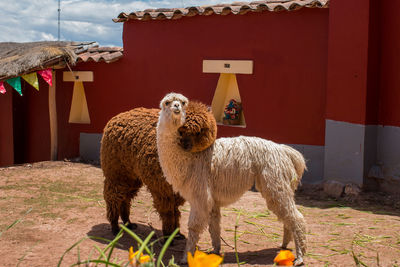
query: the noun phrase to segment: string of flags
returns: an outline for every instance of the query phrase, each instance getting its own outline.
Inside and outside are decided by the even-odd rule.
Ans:
[[[21,83],[21,77],[32,86],[36,89],[39,90],[39,84],[38,80],[37,73],[51,86],[52,86],[52,69],[50,68],[48,69],[42,70],[35,72],[12,78],[4,81],[7,83],[12,87],[22,96]],[[0,81],[0,93],[5,95],[6,91],[3,81]]]

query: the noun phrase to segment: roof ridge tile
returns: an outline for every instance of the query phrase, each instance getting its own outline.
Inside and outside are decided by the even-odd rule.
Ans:
[[[168,8],[148,9],[141,11],[131,12],[129,15],[123,12],[119,14],[117,18],[113,19],[114,22],[125,22],[129,20],[136,20],[143,21],[152,20],[179,19],[186,16],[190,17],[192,16],[201,15],[206,16],[214,14],[219,15],[238,14],[243,15],[249,12],[259,12],[268,11],[272,12],[289,11],[297,10],[304,7],[309,8],[329,8],[329,0],[263,0],[265,1],[239,2],[234,2],[230,4],[220,4],[200,6],[192,6],[185,8]]]

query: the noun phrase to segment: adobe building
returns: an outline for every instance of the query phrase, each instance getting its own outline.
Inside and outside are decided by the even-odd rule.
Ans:
[[[116,47],[101,47],[95,42],[33,42],[29,43],[0,43],[0,166],[48,160],[55,160],[79,156],[79,133],[85,130],[85,126],[90,125],[90,118],[85,95],[85,86],[94,81],[93,77],[101,77],[101,70],[105,68],[122,57],[122,48]],[[91,62],[91,67],[84,72],[71,70],[86,62]],[[41,77],[41,71],[51,71],[47,81]],[[11,81],[17,79],[16,85]],[[93,92],[89,91],[89,95]]]
[[[68,123],[72,101],[72,83],[61,82],[63,73],[57,74],[58,159],[80,156],[87,159],[98,159],[102,129],[112,116],[135,107],[156,107],[163,96],[170,91],[180,92],[190,99],[197,99],[210,105],[219,123],[218,132],[219,137],[243,135],[257,136],[294,146],[304,154],[308,161],[308,170],[302,183],[319,183],[332,180],[384,191],[400,191],[400,74],[400,38],[397,33],[400,26],[400,17],[395,13],[400,7],[399,1],[352,0],[294,0],[245,2],[214,6],[150,10],[121,14],[113,21],[123,24],[123,56],[111,64],[100,62],[81,62],[72,68],[73,72],[93,71],[93,82],[83,82],[91,123]],[[231,99],[241,102],[240,121],[235,125],[223,124],[224,110]],[[32,155],[31,161],[46,159]],[[0,110],[5,99],[0,95]],[[44,109],[41,116],[47,116]]]

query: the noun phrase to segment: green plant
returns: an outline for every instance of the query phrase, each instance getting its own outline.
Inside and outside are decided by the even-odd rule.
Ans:
[[[154,253],[152,248],[155,242],[160,241],[158,240],[149,243],[155,232],[153,231],[143,240],[128,228],[121,224],[121,229],[114,239],[110,240],[98,237],[90,236],[82,238],[65,251],[61,257],[57,266],[60,266],[66,254],[76,247],[78,250],[78,258],[76,262],[70,266],[76,266],[93,263],[96,264],[103,264],[106,266],[121,267],[125,267],[131,264],[131,266],[156,267],[165,266],[162,260],[167,249],[170,245],[175,235],[179,232],[179,228],[174,231],[169,237],[162,248],[158,256]],[[138,242],[138,249],[136,253],[130,253],[130,260],[126,262],[117,262],[110,260],[115,247],[118,245],[118,241],[125,233],[129,234],[134,240]],[[82,260],[79,251],[79,244],[88,239],[100,240],[109,242],[103,250],[96,245],[94,247],[99,254],[98,258],[92,258],[90,254],[87,260]],[[143,258],[143,251],[150,257],[150,261],[141,263],[141,255]],[[172,257],[167,266],[177,266]]]
[[[2,234],[22,221],[24,217],[32,211],[32,208],[31,208],[27,210],[22,217],[16,220],[11,224],[6,227],[6,229],[0,232],[0,236],[1,238]]]

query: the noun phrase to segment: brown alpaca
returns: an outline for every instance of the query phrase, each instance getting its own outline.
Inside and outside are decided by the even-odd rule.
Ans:
[[[153,197],[153,205],[159,214],[162,221],[162,229],[165,236],[169,235],[179,226],[180,212],[178,207],[184,204],[184,200],[178,193],[174,193],[171,185],[166,182],[158,161],[156,134],[156,127],[160,109],[137,108],[120,114],[111,119],[105,127],[101,143],[100,157],[102,170],[105,177],[103,193],[107,208],[107,218],[111,225],[112,231],[115,235],[119,231],[118,220],[120,216],[124,224],[128,223],[128,227],[132,229],[137,227],[129,220],[131,201],[136,195],[144,183]],[[190,148],[186,147],[184,149],[195,152],[201,151],[209,147],[216,140],[217,128],[213,125],[209,126],[205,118],[208,114],[203,115],[198,112],[193,112],[200,103],[192,102],[187,106],[187,116],[188,122],[195,120],[200,127],[194,129],[185,123],[180,131],[186,135],[195,135],[191,139]],[[185,128],[190,129],[191,133],[185,134]],[[183,236],[178,235],[181,239]]]

